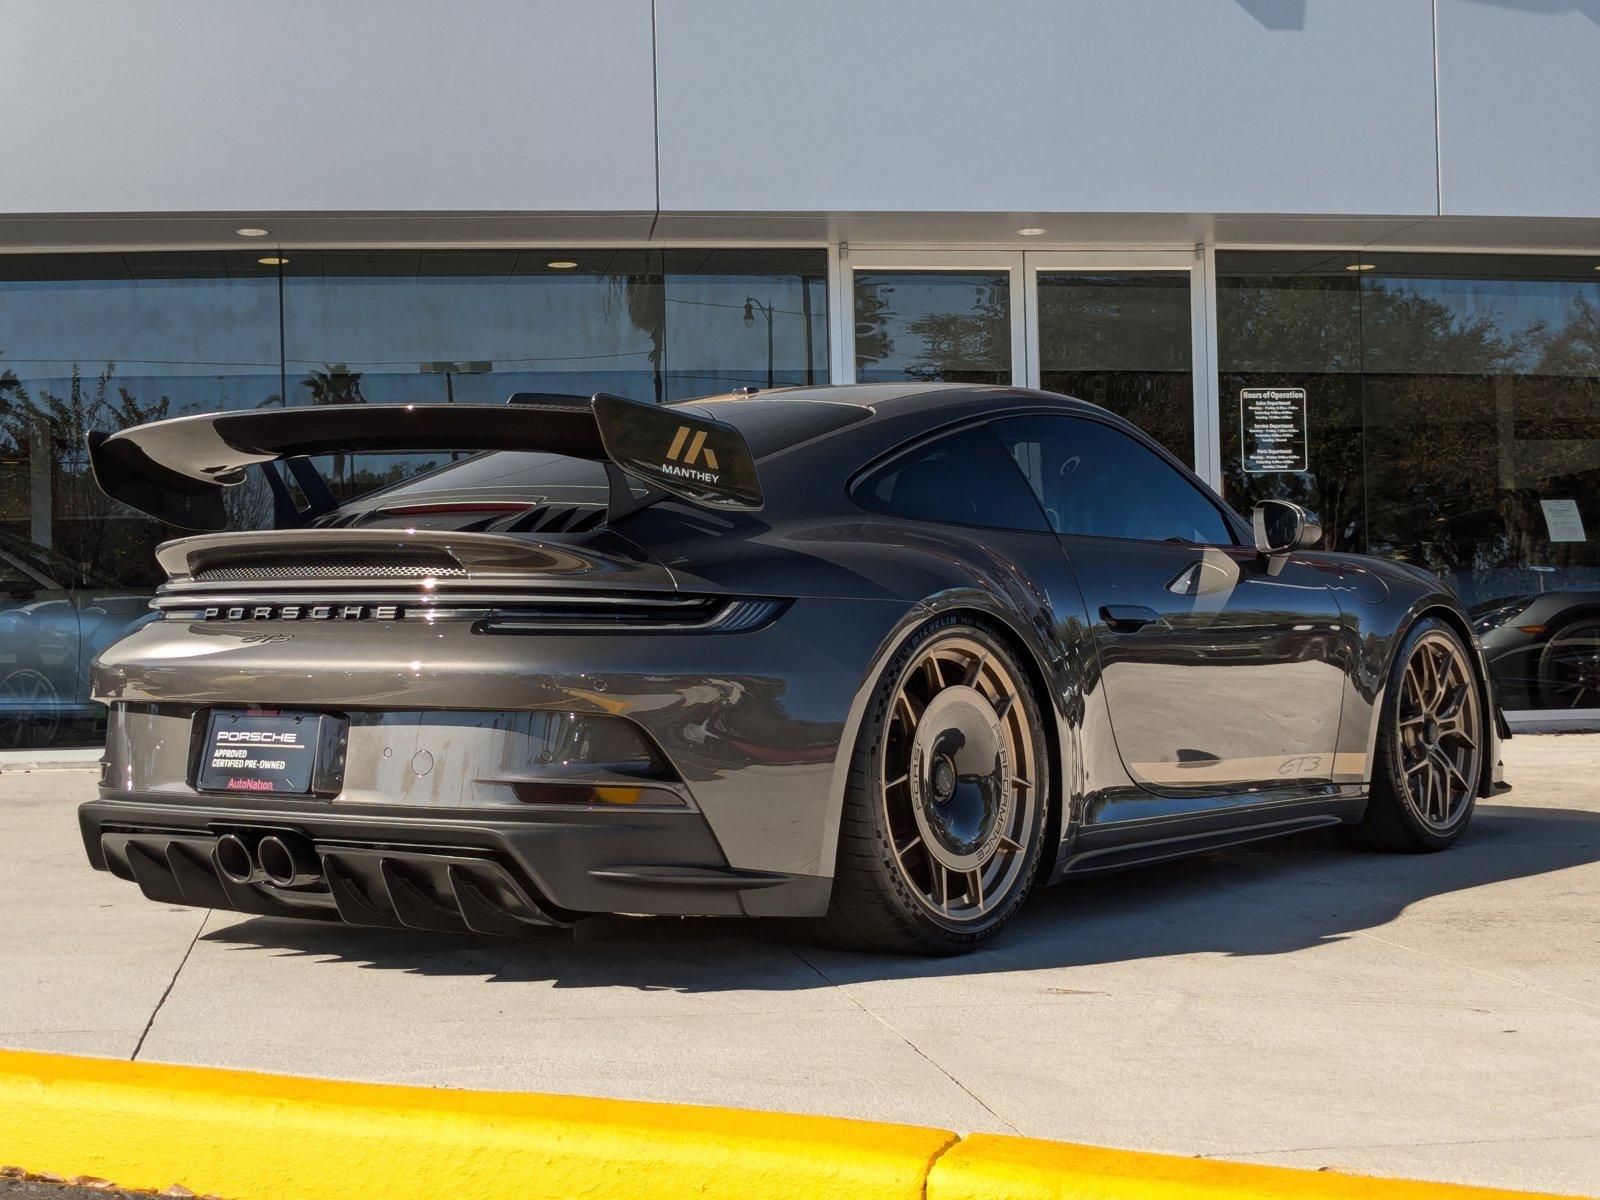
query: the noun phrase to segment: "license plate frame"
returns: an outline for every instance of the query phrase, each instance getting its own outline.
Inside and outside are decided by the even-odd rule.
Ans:
[[[195,784],[197,790],[243,796],[310,796],[325,791],[328,760],[336,758],[342,769],[343,720],[317,711],[258,708],[215,709],[208,713],[197,754]]]

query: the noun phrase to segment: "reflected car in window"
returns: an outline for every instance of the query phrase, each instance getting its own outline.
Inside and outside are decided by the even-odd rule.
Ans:
[[[1562,590],[1491,601],[1472,610],[1474,629],[1481,639],[1500,702],[1505,709],[1600,709],[1600,588],[1585,590]]]
[[[1500,789],[1500,724],[1466,614],[1444,583],[1412,566],[1323,551],[1318,519],[1299,505],[1264,500],[1246,521],[1142,431],[1090,403],[1008,386],[890,383],[736,393],[656,406],[616,397],[514,397],[512,405],[342,406],[184,417],[90,438],[96,481],[111,497],[203,533],[161,546],[157,618],[100,653],[93,694],[110,707],[104,784],[80,815],[88,859],[159,901],[378,926],[521,935],[607,913],[809,917],[829,937],[867,950],[946,955],[985,944],[1015,917],[1034,886],[1301,830],[1342,826],[1366,846],[1441,851],[1462,835],[1479,798]],[[479,456],[342,504],[316,484],[304,455],[459,449]],[[226,533],[225,490],[259,468],[275,483],[277,529]]]
[[[68,740],[91,740],[106,716],[104,706],[94,702],[89,691],[90,664],[97,653],[155,614],[149,610],[150,593],[99,585],[93,574],[52,551],[8,535],[0,535],[0,749],[49,746]]]

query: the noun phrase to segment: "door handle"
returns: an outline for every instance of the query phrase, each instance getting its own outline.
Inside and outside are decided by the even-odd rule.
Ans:
[[[1148,625],[1160,621],[1160,616],[1156,611],[1148,607],[1136,605],[1107,605],[1100,608],[1099,612],[1103,623],[1111,630],[1117,632],[1134,632]]]

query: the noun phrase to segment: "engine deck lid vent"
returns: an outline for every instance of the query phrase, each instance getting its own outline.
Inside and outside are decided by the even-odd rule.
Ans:
[[[424,549],[411,550],[386,547],[320,550],[299,549],[291,555],[283,552],[234,552],[199,565],[192,576],[196,582],[237,582],[329,578],[354,579],[463,578],[467,573],[456,559],[442,550]]]
[[[549,533],[574,533],[591,531],[605,525],[607,518],[607,509],[603,506],[555,504],[541,504],[522,513],[502,527],[502,531],[514,533],[542,532]]]

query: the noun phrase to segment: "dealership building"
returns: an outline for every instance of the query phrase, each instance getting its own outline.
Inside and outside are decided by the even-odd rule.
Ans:
[[[85,433],[183,413],[329,403],[500,403],[514,391],[597,392],[664,402],[736,388],[911,379],[1039,387],[1090,399],[1137,422],[1244,512],[1261,497],[1294,498],[1321,514],[1327,547],[1404,559],[1448,579],[1505,649],[1494,665],[1502,702],[1520,722],[1600,722],[1600,3],[1590,0],[497,0],[0,0],[0,745],[15,748],[94,737],[86,664],[145,610],[158,575],[149,550],[175,532],[99,496],[86,472]],[[438,456],[329,461],[334,487],[352,494],[404,476]]]

